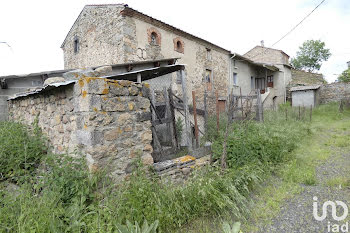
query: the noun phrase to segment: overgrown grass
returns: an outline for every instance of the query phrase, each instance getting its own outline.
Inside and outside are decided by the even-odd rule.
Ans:
[[[31,175],[35,170],[47,148],[46,149],[44,141],[42,138],[40,132],[37,127],[33,126],[33,132],[30,134],[27,127],[23,125],[18,123],[8,122],[0,122],[0,181],[9,179],[13,182],[23,182],[23,178],[27,177],[27,175]]]
[[[250,209],[252,190],[256,189],[271,173],[281,174],[283,178],[292,180],[285,185],[285,190],[293,190],[290,194],[300,191],[292,182],[302,181],[307,184],[313,184],[315,175],[306,168],[302,176],[297,171],[303,164],[296,158],[294,153],[299,143],[311,134],[309,122],[298,121],[291,119],[286,121],[281,113],[265,113],[265,123],[248,122],[244,124],[233,124],[230,128],[228,144],[228,159],[229,169],[223,171],[215,166],[196,171],[193,178],[182,185],[165,184],[155,177],[148,175],[142,167],[130,177],[129,181],[114,187],[110,183],[107,177],[100,174],[91,174],[87,171],[85,161],[61,155],[43,155],[41,144],[37,144],[41,152],[37,160],[33,162],[33,171],[22,175],[31,177],[14,192],[3,188],[0,194],[0,232],[116,232],[119,224],[124,224],[128,221],[141,223],[145,220],[151,223],[159,219],[159,232],[173,232],[177,229],[185,229],[181,232],[189,232],[191,225],[201,219],[226,218],[244,219],[251,214]],[[219,158],[222,151],[222,145],[224,125],[221,121],[222,128],[218,134],[216,130],[216,121],[208,130],[213,133],[207,138],[213,141],[214,158]],[[276,209],[286,194],[282,190],[270,188],[270,194],[276,198],[265,201],[272,209]],[[283,163],[287,163],[286,169],[281,169]],[[5,124],[2,131],[7,131]],[[6,153],[11,153],[9,147]],[[12,123],[5,123],[10,127]],[[40,169],[34,169],[40,165]]]
[[[332,152],[332,148],[344,146],[343,141],[344,135],[338,135],[343,133],[350,128],[350,121],[348,120],[350,116],[350,110],[339,114],[337,102],[325,105],[322,105],[314,109],[312,116],[312,121],[310,124],[310,129],[313,135],[303,138],[298,147],[291,153],[292,159],[281,165],[266,187],[261,188],[256,192],[257,200],[252,213],[248,222],[245,222],[243,229],[244,231],[253,232],[257,231],[257,224],[264,225],[269,224],[270,220],[278,214],[281,206],[286,199],[290,198],[304,190],[302,185],[314,185],[317,183],[316,174],[316,167],[328,159]],[[332,187],[336,187],[340,185],[343,187],[348,187],[348,179],[342,177],[328,180],[326,185]],[[266,207],[267,202],[268,208]]]

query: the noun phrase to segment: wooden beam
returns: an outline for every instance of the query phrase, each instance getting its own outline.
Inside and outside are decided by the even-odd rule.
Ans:
[[[196,147],[198,148],[200,143],[199,142],[199,137],[198,128],[197,119],[196,104],[196,100],[195,91],[192,91],[193,108],[194,116],[195,132],[196,143]]]
[[[180,72],[182,84],[183,100],[184,109],[185,121],[185,140],[189,151],[192,151],[192,132],[189,117],[189,112],[187,95],[186,76],[186,75],[183,69]]]

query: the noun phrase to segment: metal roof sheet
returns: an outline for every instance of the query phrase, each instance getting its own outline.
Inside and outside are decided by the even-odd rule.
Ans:
[[[290,90],[291,92],[296,91],[311,90],[315,90],[320,88],[320,85],[312,85],[308,86],[300,86],[292,87]]]

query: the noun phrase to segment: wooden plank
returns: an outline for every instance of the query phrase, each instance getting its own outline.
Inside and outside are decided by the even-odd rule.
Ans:
[[[171,141],[172,145],[173,148],[177,148],[177,145],[174,134],[173,120],[171,108],[168,91],[166,87],[164,87],[164,96],[166,107],[166,112],[165,117],[170,119],[170,122],[167,123],[167,127],[171,137]]]
[[[162,148],[156,131],[155,127],[156,126],[152,124],[151,131],[152,129],[153,142],[153,146],[155,151],[159,151],[160,154],[163,154]],[[151,101],[152,122],[156,120],[156,110],[154,106],[155,102],[155,96],[154,91],[155,90],[151,89],[151,96],[150,103]]]
[[[253,98],[253,99],[257,98],[257,95],[241,95],[243,96],[237,95],[233,95],[233,97],[234,97],[238,98],[236,97],[241,98],[242,97],[244,99],[248,99]]]
[[[170,87],[168,91],[169,95],[169,98],[171,114],[172,121],[173,133],[173,137],[175,137],[171,140],[175,140],[175,148],[176,150],[179,149],[179,144],[177,136],[176,125],[175,111],[173,95],[172,90]]]
[[[192,132],[189,117],[189,112],[187,95],[186,76],[184,70],[181,70],[180,72],[182,84],[183,100],[184,109],[185,121],[185,140],[189,151],[192,151]]]
[[[219,106],[218,95],[218,91],[216,91],[216,113],[217,127],[217,133],[219,133],[219,126],[220,128],[219,121],[219,116],[220,118],[219,110]]]
[[[199,142],[198,124],[197,121],[196,104],[196,100],[195,91],[192,91],[192,95],[194,116],[195,133],[196,143],[196,147],[198,148],[200,143]]]
[[[208,119],[207,104],[207,91],[205,87],[204,94],[204,123],[205,133],[209,132],[208,131]]]
[[[156,106],[155,103],[156,105],[155,100],[155,94],[153,89],[152,88],[150,92],[151,96],[151,100],[150,98],[151,105]],[[152,114],[152,121],[156,120],[156,109],[151,109],[152,111],[151,110]]]
[[[167,123],[167,124],[172,122],[172,118],[170,117],[168,118],[164,118],[160,120],[161,119],[152,120],[152,125],[154,125],[154,126],[163,124]]]
[[[263,110],[261,95],[259,88],[257,91],[257,103],[256,107],[257,105],[257,110],[256,115],[257,121],[262,122],[263,120]]]
[[[242,117],[244,117],[244,113],[243,104],[242,91],[240,86],[240,98],[241,102],[240,100],[241,104],[241,107]]]

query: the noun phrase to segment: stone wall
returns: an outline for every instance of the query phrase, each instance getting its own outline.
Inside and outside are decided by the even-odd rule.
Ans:
[[[280,50],[264,47],[260,46],[256,46],[245,54],[243,55],[246,57],[256,62],[266,63],[273,64],[289,64],[289,56],[282,51]]]
[[[85,6],[82,12],[73,26],[62,46],[64,52],[65,66],[67,68],[86,67],[137,61],[179,57],[181,63],[186,64],[187,85],[188,95],[191,102],[191,91],[195,90],[198,97],[198,107],[202,108],[206,69],[210,69],[213,74],[213,92],[219,90],[221,96],[227,96],[227,91],[230,74],[229,73],[229,56],[230,52],[206,41],[174,28],[166,24],[151,18],[122,5],[94,5],[90,6]],[[176,73],[171,75],[170,83],[175,94],[182,95],[182,90],[181,83],[176,82]],[[79,43],[80,47],[78,52],[74,54],[74,38],[80,38]],[[157,43],[151,42],[150,37],[151,32],[156,32],[157,36]],[[179,51],[175,45],[177,41],[181,41],[183,47]],[[211,51],[210,59],[207,58],[207,50]]]
[[[321,85],[326,83],[326,81],[324,79],[322,74],[309,72],[304,71],[300,70],[292,69],[292,79],[290,83],[289,84],[290,86],[305,85],[303,86],[314,85]]]
[[[10,119],[30,124],[37,118],[40,127],[53,147],[54,152],[61,153],[76,151],[87,158],[90,170],[106,169],[111,176],[119,180],[132,171],[133,163],[136,158],[140,157],[143,163],[148,165],[153,164],[151,141],[152,137],[150,117],[150,104],[147,97],[149,89],[147,84],[142,85],[127,81],[119,81],[96,78],[81,78],[75,83],[51,89],[47,88],[38,93],[17,98],[9,101]]]
[[[323,75],[318,73],[307,72],[305,71],[293,69],[291,69],[291,81],[288,83],[287,88],[287,100],[291,102],[292,100],[292,93],[290,92],[290,88],[296,86],[301,86],[318,85],[322,85],[326,83],[327,83],[323,77]]]
[[[350,99],[350,83],[342,83],[338,82],[340,83],[336,83],[326,84],[321,86],[319,92],[319,101],[322,105],[322,103],[327,103],[337,101],[339,101],[343,99]]]
[[[95,66],[116,64],[124,62],[124,49],[130,49],[123,46],[129,44],[129,39],[128,34],[133,33],[124,28],[124,24],[125,22],[120,12],[124,9],[124,5],[114,5],[85,6],[78,18],[72,27],[62,45],[62,47],[64,54],[64,65],[65,69],[91,67]],[[76,38],[78,41],[78,51],[74,52],[74,45]]]

